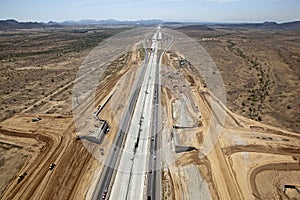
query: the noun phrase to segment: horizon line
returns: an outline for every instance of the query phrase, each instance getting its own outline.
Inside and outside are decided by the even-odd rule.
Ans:
[[[57,23],[72,22],[78,22],[86,20],[86,21],[90,20],[91,21],[106,21],[113,20],[121,22],[126,22],[145,21],[161,21],[165,23],[171,22],[172,23],[206,23],[225,24],[230,24],[249,23],[262,23],[269,22],[273,23],[274,22],[280,24],[284,23],[295,22],[300,21],[300,19],[291,20],[285,21],[279,21],[281,22],[274,20],[262,20],[252,21],[248,20],[240,21],[212,21],[192,20],[173,20],[153,19],[134,19],[130,20],[122,19],[113,19],[115,18],[100,19],[84,18],[77,20],[67,20],[59,21],[49,20],[45,21],[33,20],[20,20],[12,18],[4,18],[6,19],[0,18],[0,21],[14,20],[21,23],[31,23],[29,22],[36,23],[44,23],[53,22]]]

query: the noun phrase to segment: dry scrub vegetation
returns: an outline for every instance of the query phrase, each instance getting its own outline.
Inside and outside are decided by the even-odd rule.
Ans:
[[[227,105],[232,111],[255,120],[268,124],[289,129],[293,131],[299,132],[300,122],[300,104],[299,100],[300,88],[300,40],[300,31],[282,30],[260,30],[216,29],[212,31],[207,30],[205,31],[181,30],[184,33],[188,35],[200,43],[207,51],[211,56],[217,65],[222,75],[227,95]]]
[[[78,68],[91,50],[106,38],[124,30],[125,29],[97,29],[72,28],[68,29],[48,29],[28,30],[0,31],[0,74],[1,78],[0,83],[0,121],[27,109],[38,101],[48,97],[52,103],[59,108],[62,103],[59,102],[71,99],[71,86],[58,97],[49,97],[50,94],[74,80]],[[64,114],[62,109],[52,109],[45,112]],[[46,101],[42,101],[41,104],[46,103]]]
[[[94,171],[98,164],[83,144],[75,139],[75,129],[71,111],[72,82],[76,76],[78,69],[88,54],[103,40],[128,28],[116,28],[112,29],[104,28],[78,28],[5,31],[0,32],[0,73],[2,77],[0,81],[0,172],[2,175],[0,181],[0,198],[7,199],[31,198],[36,200],[36,195],[43,200],[41,189],[49,199],[57,199],[56,196],[68,198],[73,195],[81,200],[90,183],[90,176]],[[121,75],[122,66],[129,62],[130,55],[124,55],[110,64],[105,73],[110,74],[117,74],[103,80],[105,91],[98,92],[100,97],[104,98]],[[52,162],[56,164],[55,173],[49,173],[49,166]],[[80,195],[71,193],[80,184],[84,185],[80,190]],[[17,183],[18,176],[24,173],[28,174],[21,183]],[[40,117],[42,121],[32,122],[32,117]],[[51,180],[44,177],[54,177]],[[92,173],[86,172],[88,168]],[[43,182],[46,178],[48,183]],[[73,178],[69,178],[71,173]],[[87,175],[82,178],[83,174]]]

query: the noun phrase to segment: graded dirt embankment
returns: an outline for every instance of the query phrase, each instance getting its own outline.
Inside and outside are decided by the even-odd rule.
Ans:
[[[1,199],[84,199],[95,177],[95,172],[100,170],[102,164],[92,156],[91,152],[96,151],[96,155],[100,155],[99,151],[100,146],[89,142],[76,140],[76,136],[77,130],[74,124],[73,118],[70,114],[72,110],[70,89],[72,85],[69,81],[63,86],[52,91],[41,101],[37,101],[32,108],[26,110],[25,114],[16,114],[0,123],[0,134],[1,148],[5,149],[3,158],[1,160],[0,170],[3,178],[0,183],[1,189]],[[105,100],[110,96],[117,82],[122,78],[132,82],[135,78],[135,71],[141,63],[141,57],[135,45],[133,51],[119,57],[116,61],[109,65],[104,73],[108,76],[101,82],[94,98],[90,101],[86,101],[80,107],[80,112],[84,113],[88,110],[96,111],[98,105],[103,105]],[[110,101],[100,114],[99,117],[108,121],[110,128],[109,134],[104,138],[102,147],[104,150],[103,160],[106,157],[109,147],[113,140],[118,126],[114,114],[113,106]],[[27,174],[18,184],[17,177],[25,172]],[[51,163],[55,163],[55,167],[51,171],[49,168]],[[117,95],[110,100],[113,101],[118,101],[119,96]],[[121,92],[129,91],[126,87],[127,82]],[[40,118],[40,120],[32,121],[33,118]],[[11,159],[13,153],[15,159]],[[59,103],[53,105],[54,101]],[[95,105],[95,109],[90,107]]]
[[[164,162],[166,166],[163,173],[164,199],[179,199],[192,197],[197,191],[188,190],[196,186],[188,185],[197,182],[199,183],[204,181],[203,188],[207,184],[210,194],[206,196],[215,199],[267,199],[271,197],[277,199],[294,198],[298,198],[297,194],[290,192],[285,194],[282,187],[286,184],[297,184],[300,170],[300,155],[299,150],[300,138],[299,134],[258,122],[238,115],[228,109],[207,90],[203,87],[203,83],[200,78],[194,75],[193,70],[193,66],[187,66],[183,68],[178,67],[175,62],[179,60],[174,53],[166,55],[164,60],[165,64],[170,66],[169,69],[162,70],[163,88],[162,96],[164,109],[164,115],[167,120],[164,124],[163,137],[163,144],[171,143],[168,151],[164,150],[165,158]],[[180,123],[182,118],[186,120],[192,116],[190,112],[181,112],[182,109],[193,110],[194,105],[182,103],[183,107],[179,108],[179,104],[174,102],[181,101],[182,90],[189,100],[193,101],[199,109],[200,121],[201,126],[197,129],[194,128],[186,129],[182,133],[174,129],[174,125]],[[202,148],[203,143],[217,130],[212,127],[212,119],[221,126],[221,132],[214,146],[207,154],[203,155]],[[175,153],[175,145],[179,142],[185,143],[189,141],[190,146],[197,148],[193,152]],[[226,117],[225,123],[221,123],[220,113],[225,113]],[[200,178],[197,177],[192,166],[198,166]],[[183,74],[186,80],[182,80],[178,74]],[[184,88],[182,84],[185,84],[190,83]],[[183,170],[182,166],[188,166]]]
[[[299,151],[300,137],[297,132],[299,127],[297,103],[298,95],[298,71],[295,67],[299,59],[298,37],[295,32],[280,32],[282,39],[275,35],[266,40],[268,33],[263,31],[259,34],[249,31],[218,30],[213,32],[192,32],[192,36],[201,42],[219,66],[225,82],[228,95],[228,105],[223,105],[211,92],[206,89],[202,79],[196,73],[192,65],[178,66],[179,53],[169,52],[164,56],[163,61],[166,67],[161,70],[162,84],[163,125],[162,136],[164,168],[162,174],[163,199],[188,199],[199,195],[195,182],[201,189],[201,195],[209,196],[213,199],[270,199],[299,199],[299,194],[288,191],[284,193],[283,188],[285,184],[299,184],[299,171],[300,155]],[[115,93],[110,102],[98,116],[108,121],[111,127],[109,133],[100,145],[75,140],[76,129],[71,114],[71,81],[75,76],[71,65],[80,63],[87,52],[85,47],[79,51],[62,51],[66,57],[70,56],[66,61],[58,53],[48,46],[52,57],[50,62],[44,53],[17,54],[12,58],[13,52],[8,51],[10,56],[1,55],[1,73],[5,79],[0,80],[1,92],[1,110],[4,121],[0,122],[0,151],[0,169],[1,175],[0,186],[2,199],[83,199],[90,196],[89,188],[93,188],[102,164],[95,159],[89,151],[105,159],[118,127],[118,123],[123,111],[143,55],[135,49],[127,55],[119,57],[106,71],[107,77],[103,81],[94,99],[85,102],[80,108],[83,113],[89,109],[94,110],[115,90]],[[203,145],[216,132],[212,124],[220,126],[220,133],[211,150],[203,153]],[[193,147],[192,151],[179,153],[175,153],[175,144]],[[15,34],[1,44],[9,45],[14,40],[23,40],[19,33]],[[48,34],[37,31],[33,38],[49,38]],[[180,124],[193,126],[175,130],[174,127]],[[17,176],[27,172],[22,181],[17,182]],[[219,114],[223,112],[227,117],[223,124]],[[51,163],[56,163],[54,169],[48,170]],[[40,121],[32,122],[32,118],[41,117]],[[100,148],[104,149],[104,155],[100,155]],[[54,61],[57,56],[61,64],[56,65],[58,61]],[[42,83],[37,77],[45,77]],[[22,110],[27,113],[19,114]]]

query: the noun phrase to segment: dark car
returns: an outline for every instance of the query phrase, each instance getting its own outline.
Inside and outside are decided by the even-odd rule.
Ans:
[[[107,194],[107,189],[105,189],[102,195],[102,199],[105,199]]]
[[[49,170],[53,170],[56,165],[53,163],[49,166]]]
[[[41,118],[39,117],[37,118],[32,118],[32,122],[37,122],[41,120]]]
[[[24,179],[27,174],[25,171],[23,174],[19,176],[17,182],[19,183]]]

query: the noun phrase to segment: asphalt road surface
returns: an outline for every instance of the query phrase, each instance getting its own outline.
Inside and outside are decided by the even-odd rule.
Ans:
[[[146,174],[148,166],[147,167],[149,152],[149,146],[151,135],[151,122],[152,118],[153,104],[155,85],[155,78],[159,71],[157,71],[158,41],[158,35],[159,31],[158,29],[152,38],[152,43],[149,61],[146,69],[143,83],[139,95],[134,113],[132,117],[130,126],[123,150],[115,180],[111,193],[111,199],[144,199],[145,191]]]
[[[159,121],[161,118],[159,110],[160,102],[160,80],[159,73],[156,73],[155,76],[154,97],[153,102],[153,108],[151,124],[151,135],[150,150],[150,154],[148,168],[148,175],[147,194],[147,198],[148,200],[161,199],[161,170],[160,172],[161,166],[160,168],[161,157],[159,153],[160,147],[159,148],[160,140],[159,132],[161,129],[161,122]],[[156,71],[159,72],[161,60],[161,57],[163,53],[162,51],[158,52],[158,57],[156,65]],[[158,38],[159,40],[163,37],[161,37],[161,32],[158,33],[160,33]]]
[[[107,195],[106,199],[108,198],[110,186],[115,172],[117,168],[117,162],[119,159],[120,154],[122,150],[122,145],[124,141],[125,136],[128,130],[137,100],[142,84],[145,74],[146,67],[149,59],[147,48],[145,48],[146,53],[145,61],[141,70],[140,77],[137,82],[130,99],[130,103],[125,111],[117,133],[117,136],[108,155],[107,160],[104,166],[94,192],[92,199],[95,200],[102,199],[104,193]],[[145,41],[143,46],[145,47]]]
[[[158,133],[161,128],[160,105],[160,78],[159,73],[162,56],[164,52],[159,50],[159,45],[163,36],[160,27],[158,27],[152,38],[152,43],[150,53],[145,47],[146,53],[146,58],[141,70],[139,78],[133,90],[128,107],[124,113],[116,138],[110,151],[106,162],[93,195],[93,199],[161,199],[161,176],[160,167],[161,161],[159,151],[160,147],[160,138]]]

